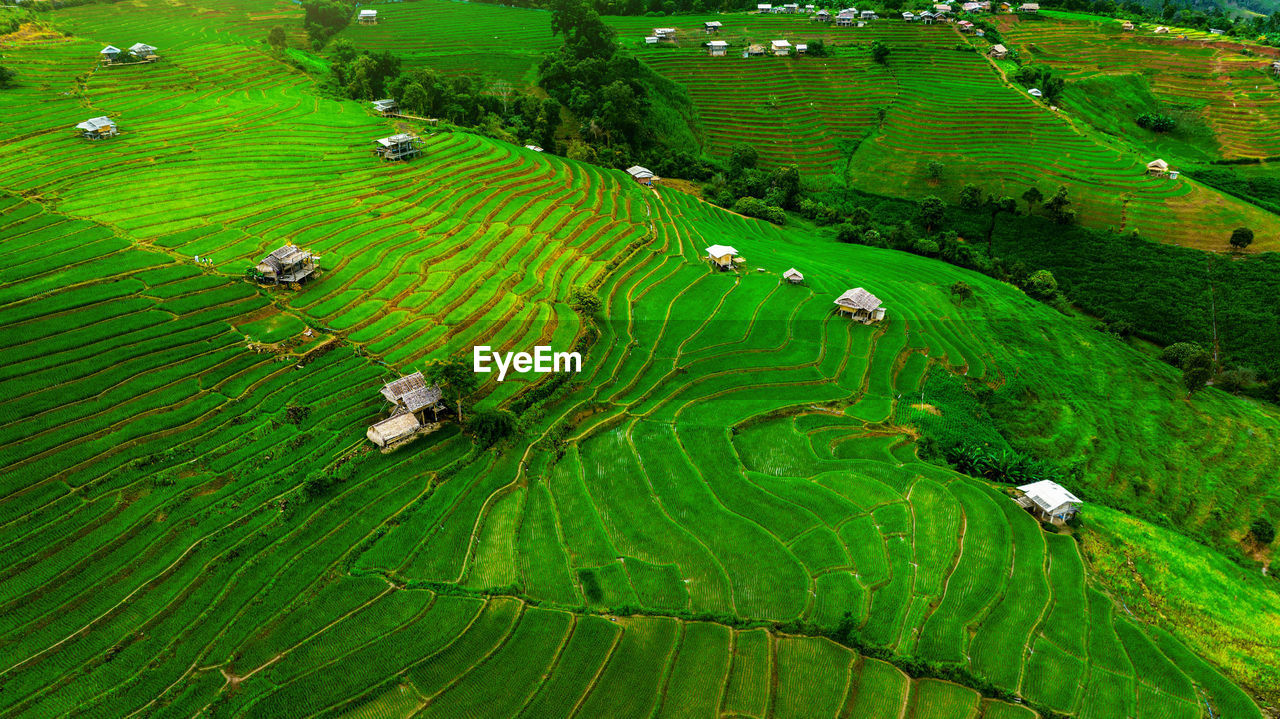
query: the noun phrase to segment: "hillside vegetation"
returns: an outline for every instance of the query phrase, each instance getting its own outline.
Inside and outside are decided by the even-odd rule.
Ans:
[[[1232,542],[1259,516],[1280,516],[1275,486],[1280,411],[1210,390],[1187,398],[1175,370],[999,281],[925,257],[836,242],[803,226],[779,227],[730,213],[678,192],[640,188],[624,174],[474,135],[374,117],[364,104],[322,98],[314,82],[257,41],[294,7],[126,3],[59,10],[51,19],[76,33],[60,43],[5,48],[24,83],[0,96],[9,122],[0,127],[0,383],[0,546],[12,561],[0,570],[0,713],[22,716],[749,716],[1020,717],[1255,717],[1278,696],[1274,647],[1237,641],[1233,659],[1211,645],[1239,614],[1206,611],[1200,624],[1174,624],[1216,598],[1176,571],[1158,581],[1179,612],[1128,608],[1134,590],[1113,575],[1121,539],[1156,558],[1176,553],[1222,568],[1222,555],[1177,533]],[[487,378],[467,407],[520,409],[516,433],[488,448],[451,423],[394,453],[374,452],[363,431],[385,412],[381,383],[478,344],[521,351],[537,344],[585,348],[584,372],[564,378]],[[1072,486],[1088,501],[1082,537],[1046,532],[997,486],[920,459],[923,443],[949,432],[991,438],[1073,469]],[[322,274],[299,289],[262,289],[240,280],[247,265],[287,241],[320,254]],[[889,308],[889,322],[868,327],[831,314],[831,299],[855,285],[874,291]],[[162,62],[136,67],[94,67],[102,43],[136,36],[163,48]],[[403,128],[423,135],[423,157],[398,165],[375,160],[370,141]],[[1011,398],[984,416],[937,387],[937,377]],[[68,131],[80,119],[105,112],[120,122],[121,136],[90,144]],[[1220,586],[1266,608],[1276,588],[1220,568]],[[748,261],[738,273],[713,272],[700,257],[711,243],[733,244]],[[576,313],[567,300],[576,286],[601,298],[600,312]],[[949,290],[960,280],[976,291],[962,303]],[[807,275],[802,286],[780,280],[793,265]]]

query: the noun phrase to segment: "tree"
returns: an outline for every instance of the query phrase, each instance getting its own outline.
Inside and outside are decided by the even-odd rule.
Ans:
[[[944,215],[946,207],[944,202],[937,196],[930,195],[923,198],[917,203],[917,212],[920,218],[930,230],[940,222]]]
[[[580,60],[590,57],[608,60],[614,55],[616,48],[614,31],[603,22],[591,3],[584,0],[553,0],[550,8],[552,12],[551,26],[553,37],[561,34],[565,35],[564,48],[575,58]]]
[[[754,169],[758,161],[758,154],[756,149],[751,145],[744,143],[738,143],[732,147],[729,158],[729,169],[732,174],[737,175],[748,169]]]
[[[887,65],[887,60],[891,52],[890,48],[881,41],[877,40],[872,42],[871,47],[871,54],[874,61],[879,64]]]
[[[959,202],[961,206],[967,209],[976,209],[981,206],[983,197],[982,192],[977,186],[971,183],[967,183],[962,189],[960,195]]]
[[[0,65],[0,89],[7,89],[11,87],[16,76],[16,72],[10,68]]]
[[[1175,367],[1181,368],[1186,364],[1188,359],[1197,354],[1205,354],[1205,350],[1199,344],[1192,342],[1176,342],[1164,348],[1161,355],[1161,360]]]
[[[283,27],[277,25],[272,28],[268,35],[268,45],[277,50],[283,50],[287,44],[287,38]]]
[[[467,431],[481,441],[486,447],[491,446],[514,432],[516,428],[516,417],[510,410],[483,408],[476,411],[465,425]]]
[[[959,303],[962,304],[967,300],[973,297],[974,291],[972,287],[967,283],[962,280],[953,284],[950,289],[951,297],[959,297]]]
[[[989,195],[986,201],[987,206],[990,211],[990,220],[987,233],[987,243],[988,257],[992,257],[994,253],[992,247],[994,230],[998,215],[1003,212],[1013,215],[1016,211],[1016,202],[1012,197],[1004,196],[998,198]]]
[[[883,106],[879,106],[876,110],[877,115],[878,127],[882,128],[886,118],[887,114],[887,108]]]
[[[926,168],[928,179],[936,181],[941,181],[945,167],[943,163],[937,160],[930,160],[927,164]]]
[[[1056,279],[1050,271],[1041,269],[1031,274],[1028,279],[1026,288],[1029,294],[1041,299],[1048,299],[1054,296],[1058,290],[1058,284]]]
[[[596,294],[587,288],[576,286],[571,291],[569,297],[569,304],[572,309],[579,314],[585,316],[592,316],[602,308],[602,302]]]
[[[446,391],[451,392],[457,404],[459,422],[463,422],[463,397],[472,394],[478,387],[479,382],[472,366],[463,356],[458,355],[435,361],[429,365],[426,373],[429,380],[434,383],[441,385]]]
[[[1207,382],[1213,377],[1213,360],[1204,350],[1190,354],[1183,363],[1183,383],[1189,394],[1192,394],[1206,386]]]
[[[1245,227],[1240,227],[1233,230],[1230,239],[1230,243],[1232,247],[1238,250],[1242,250],[1248,247],[1252,242],[1254,238],[1254,231]]]
[[[1057,224],[1071,224],[1075,219],[1076,215],[1076,211],[1068,207],[1071,203],[1068,194],[1068,189],[1064,186],[1059,186],[1054,195],[1045,202],[1044,207]]]
[[[1255,542],[1264,547],[1268,546],[1274,541],[1276,534],[1275,528],[1269,520],[1263,517],[1258,517],[1251,523],[1249,533]]]
[[[1027,204],[1027,211],[1030,215],[1034,205],[1041,203],[1044,199],[1042,192],[1036,186],[1031,186],[1021,195],[1021,199]]]

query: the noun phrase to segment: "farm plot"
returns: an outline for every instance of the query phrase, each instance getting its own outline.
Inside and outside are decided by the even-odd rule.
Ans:
[[[1049,391],[1080,379],[1064,368],[1094,362],[1096,392],[1137,380],[1179,393],[1175,373],[993,281],[923,258],[841,245],[731,215],[674,192],[643,193],[615,174],[464,134],[431,135],[421,162],[380,166],[359,148],[392,128],[354,104],[320,100],[303,77],[259,70],[267,60],[246,44],[208,41],[182,48],[154,73],[89,78],[82,99],[137,123],[111,143],[76,144],[37,112],[20,116],[17,138],[1,147],[0,187],[34,199],[3,198],[0,380],[11,393],[1,405],[0,547],[17,560],[0,571],[0,636],[6,637],[0,713],[31,716],[225,713],[231,715],[485,714],[492,685],[510,688],[498,713],[511,716],[704,713],[959,716],[987,710],[968,689],[918,681],[821,638],[725,625],[802,619],[830,629],[848,610],[859,634],[899,653],[959,663],[999,686],[1071,709],[1083,686],[1051,687],[1052,661],[1071,666],[1082,686],[1107,672],[1133,683],[1137,715],[1198,713],[1192,686],[1203,686],[1254,716],[1210,665],[1087,593],[1082,571],[998,490],[916,459],[911,431],[893,420],[928,372],[957,371],[992,383],[1023,366]],[[454,425],[389,455],[364,450],[363,428],[385,410],[375,387],[399,370],[474,344],[575,343],[582,321],[564,306],[570,286],[591,283],[605,302],[585,366],[547,406],[523,416],[522,434],[496,452],[476,447]],[[1153,413],[1172,433],[1202,439],[1227,414],[1241,427],[1241,445],[1276,443],[1276,416],[1222,399],[1163,403]],[[235,279],[246,263],[288,240],[317,250],[325,271],[305,289],[269,295]],[[866,327],[829,314],[829,298],[861,284],[890,300],[890,322]],[[702,246],[732,240],[763,273],[715,273],[698,258]],[[1262,481],[1239,449],[1216,448],[1240,469],[1203,493],[1225,503],[1227,492]],[[306,325],[319,334],[278,354],[249,351],[244,333],[270,339]],[[1118,442],[1137,437],[1124,414],[1081,414]],[[962,278],[979,292],[960,322],[945,288]],[[492,407],[510,399],[523,383],[486,384],[473,400]],[[811,278],[803,287],[783,283],[777,273],[795,264]],[[1111,476],[1101,459],[1081,482],[1102,486]],[[1088,650],[1122,646],[1131,667]],[[22,160],[43,145],[61,148],[44,163]],[[733,618],[733,623],[688,622],[686,612]],[[162,92],[174,100],[149,113],[146,99]],[[1061,616],[1083,623],[1073,629],[1041,625]],[[1177,466],[1183,491],[1202,489]],[[280,147],[281,155],[265,162],[258,147]],[[180,6],[161,13],[185,23]]]

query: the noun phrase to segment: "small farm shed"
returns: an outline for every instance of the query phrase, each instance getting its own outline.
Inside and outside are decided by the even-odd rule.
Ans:
[[[397,102],[393,99],[374,100],[372,104],[376,111],[385,116],[393,115],[398,113],[398,107]]]
[[[746,50],[746,54],[750,56],[762,56],[765,52],[764,46],[760,44],[750,44]]]
[[[996,44],[991,47],[988,52],[988,55],[995,59],[1005,59],[1008,55],[1008,50],[1003,44]]]
[[[873,11],[869,10],[863,10],[860,14],[860,18],[863,20],[868,20],[877,19],[877,15]]]
[[[911,22],[915,20],[916,16],[911,12],[907,11],[902,13],[903,20],[907,22]]]
[[[1041,6],[1037,3],[1022,3],[1018,8],[1018,13],[1031,14],[1038,14]]]
[[[1271,62],[1271,68],[1274,74],[1280,76],[1280,60]]]
[[[542,147],[532,144],[528,144],[523,147],[532,151],[540,153],[544,151]]]
[[[704,31],[708,34],[713,34],[718,32],[722,27],[722,23],[719,21],[709,21],[704,23]]]
[[[730,246],[718,245],[712,245],[706,249],[708,260],[721,269],[730,269],[734,267],[735,257],[738,254],[736,249]]]
[[[1157,176],[1163,176],[1169,172],[1169,164],[1162,159],[1155,159],[1147,164],[1146,169],[1146,174]]]
[[[1157,26],[1154,31],[1155,34],[1168,34],[1171,30],[1167,27],[1163,26]]]
[[[784,39],[771,41],[771,50],[775,56],[785,56],[789,54],[791,49],[791,45],[789,41]]]
[[[156,59],[156,52],[157,48],[144,43],[136,43],[129,48],[130,53],[139,58],[147,60],[152,60]]]
[[[1214,28],[1210,28],[1209,31],[1210,34],[1221,35],[1225,33],[1225,31],[1221,29]]]
[[[804,277],[794,266],[783,273],[783,278],[793,284],[799,284],[804,281]]]
[[[651,186],[653,182],[656,178],[653,172],[641,166],[636,165],[627,168],[626,172],[639,184],[647,186]]]
[[[1135,31],[1135,26],[1133,22],[1126,20],[1122,25],[1122,30],[1127,31]]]
[[[757,13],[764,14],[772,12],[772,4],[756,4]]]
[[[953,10],[950,4],[940,3],[938,4],[934,4],[933,9],[936,14],[942,14],[949,13]]]
[[[366,434],[367,438],[380,448],[384,448],[417,432],[422,426],[415,415],[409,413],[397,414],[378,422],[368,428]]]
[[[925,11],[919,14],[919,18],[923,24],[933,24],[937,16],[931,11]]]
[[[372,9],[364,9],[359,11],[358,18],[358,23],[362,25],[374,25],[378,23],[377,15],[377,11]]]
[[[388,137],[379,139],[375,141],[374,153],[384,160],[407,160],[419,154],[421,150],[417,144],[417,138],[407,133],[401,133]]]
[[[798,13],[799,9],[799,5],[795,3],[789,3],[782,6],[782,12],[788,14],[793,14]]]
[[[1021,493],[1016,499],[1019,505],[1027,509],[1040,519],[1057,524],[1063,524],[1077,514],[1082,500],[1055,482],[1048,480],[1042,480],[1037,482],[1017,487],[1017,491]]]
[[[957,25],[961,32],[968,33],[972,33],[974,29],[974,25],[971,21],[963,20],[959,22],[958,21]]]
[[[1032,88],[1028,90],[1028,94],[1032,96],[1040,99],[1043,95],[1042,91],[1037,88]]]
[[[985,32],[983,29],[979,28],[977,29],[976,29],[974,34],[978,37],[985,37]]]
[[[316,272],[316,257],[311,253],[291,244],[286,244],[269,254],[255,266],[255,272],[266,281],[277,284],[301,282]]]
[[[646,44],[657,44],[660,39],[655,36],[646,36],[644,39]]]
[[[855,10],[842,10],[837,14],[836,21],[836,25],[845,27],[852,26],[857,14]]]
[[[976,2],[967,2],[962,5],[962,10],[967,13],[976,13],[981,11],[982,7],[980,3]]]
[[[714,56],[725,56],[726,54],[729,43],[722,40],[714,40],[707,43],[709,55]]]
[[[655,28],[652,35],[662,42],[674,42],[676,30],[675,28],[663,27],[665,28]]]
[[[834,301],[838,313],[845,314],[866,324],[882,321],[886,311],[880,300],[862,287],[847,290]]]
[[[105,116],[92,118],[78,124],[76,128],[82,132],[84,138],[94,140],[115,136],[118,132],[116,122]]]
[[[438,417],[438,413],[446,408],[443,403],[443,392],[437,384],[428,385],[421,372],[414,372],[384,385],[380,392],[393,406],[392,415],[408,413],[417,417],[419,421],[425,423],[427,410],[432,412],[432,422]]]
[[[807,52],[808,48],[808,44],[796,44],[795,48],[797,55],[803,55]]]
[[[108,45],[101,50],[100,53],[104,60],[113,61],[117,58],[121,51],[120,49],[110,45]]]
[[[812,19],[819,22],[830,22],[832,18],[830,12],[825,9],[821,9],[815,14]]]

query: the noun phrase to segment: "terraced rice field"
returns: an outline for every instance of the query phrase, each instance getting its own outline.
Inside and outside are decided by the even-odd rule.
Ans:
[[[7,387],[0,405],[0,548],[14,560],[0,571],[0,714],[23,716],[706,716],[1031,717],[1028,709],[984,700],[968,688],[909,676],[819,637],[789,634],[767,623],[798,619],[831,628],[849,612],[865,641],[899,654],[960,664],[1008,691],[1073,716],[1262,716],[1249,698],[1172,636],[1134,620],[1089,583],[1081,555],[1069,537],[1049,535],[994,487],[917,460],[912,412],[927,372],[952,372],[991,381],[1029,371],[1043,384],[1038,418],[1065,428],[1045,435],[1046,454],[1096,441],[1097,451],[1081,483],[1099,496],[1164,501],[1202,522],[1241,496],[1259,496],[1276,470],[1280,416],[1212,393],[1185,404],[1174,372],[996,282],[925,258],[827,242],[729,214],[672,191],[646,191],[604,171],[458,132],[428,136],[420,161],[381,165],[366,148],[394,128],[356,103],[320,100],[311,84],[241,41],[233,7],[224,20],[201,20],[209,39],[175,49],[158,65],[87,74],[98,39],[8,50],[6,59],[33,81],[3,99],[12,122],[0,129],[0,381]],[[605,302],[587,364],[555,401],[525,415],[521,438],[497,451],[477,447],[452,425],[389,455],[369,451],[363,430],[385,410],[375,389],[394,375],[479,342],[513,349],[574,343],[583,327],[564,300],[572,284],[592,284]],[[237,279],[246,265],[287,240],[320,253],[322,275],[298,291],[262,291]],[[887,300],[890,322],[870,328],[831,315],[831,297],[860,284]],[[92,145],[69,136],[69,125],[103,112],[119,118],[122,136]],[[741,274],[712,272],[698,257],[710,243],[733,243],[749,261]],[[110,37],[141,35],[161,22],[152,14],[120,12]],[[530,385],[524,378],[482,386],[480,402],[497,406]],[[946,287],[962,278],[979,292],[963,309],[951,303]],[[1152,468],[1149,476],[1115,483],[1131,462]],[[67,17],[88,33],[94,8],[76,8]],[[779,280],[791,265],[810,278],[800,287]],[[1188,472],[1214,455],[1220,475]]]
[[[1280,89],[1269,69],[1270,63],[1280,55],[1274,48],[1254,47],[1252,54],[1241,54],[1239,44],[1210,40],[1212,36],[1194,33],[1181,40],[1182,31],[1167,35],[1154,35],[1152,26],[1124,33],[1118,24],[1042,17],[1033,22],[1021,22],[1012,16],[1001,18],[1002,31],[1012,44],[1030,53],[1035,60],[1054,67],[1069,80],[1105,75],[1142,74],[1150,83],[1155,95],[1175,103],[1196,105],[1221,148],[1221,157],[1228,159],[1280,156],[1280,137],[1272,130],[1280,118]]]

